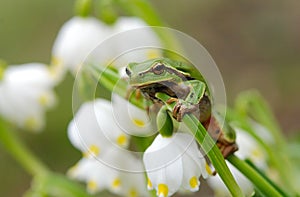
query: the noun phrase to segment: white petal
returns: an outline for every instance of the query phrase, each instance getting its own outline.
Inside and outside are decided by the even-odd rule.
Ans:
[[[5,71],[4,81],[9,82],[16,84],[21,84],[23,83],[30,84],[35,87],[44,87],[51,86],[55,83],[53,82],[55,81],[51,80],[51,76],[48,68],[45,64],[39,63],[26,63],[28,64],[16,65],[12,65],[8,67]]]
[[[183,172],[183,164],[181,156],[183,152],[176,144],[177,139],[175,135],[169,138],[164,138],[159,134],[149,148],[145,151],[143,159],[145,167],[147,171],[147,175],[151,182],[153,187],[157,189],[158,195],[165,195],[169,196],[175,193],[180,187],[182,182]]]
[[[244,131],[240,129],[236,128],[236,142],[239,147],[239,149],[235,154],[239,157],[243,159],[247,159],[245,158],[251,159],[252,162],[254,162],[254,164],[263,169],[266,169],[267,165],[266,160],[266,154],[264,150],[256,141],[252,136],[245,131]]]
[[[83,158],[74,166],[69,170],[68,175],[73,178],[78,180],[85,181],[87,184],[87,188],[89,192],[94,193],[110,187],[112,183],[118,184],[116,180],[117,180],[118,176],[118,172],[113,169],[110,168],[99,161],[93,158]]]
[[[77,132],[81,140],[81,143],[79,143],[75,140],[79,140],[77,136],[73,142],[74,146],[79,146],[81,147],[77,147],[83,152],[86,153],[91,152],[89,153],[93,153],[94,156],[98,156],[102,151],[105,151],[105,148],[108,146],[109,142],[105,137],[103,134],[96,118],[96,108],[94,108],[94,102],[87,102],[80,107],[75,116],[73,120],[73,123],[70,123],[69,129],[71,130],[67,131],[72,134]],[[74,136],[75,134],[71,135],[69,136]],[[99,109],[97,110],[101,110],[103,109]],[[71,140],[73,139],[72,137]]]
[[[52,90],[54,82],[49,73],[49,71],[46,65],[38,63],[32,63],[16,66],[12,66],[8,67],[5,71],[3,80],[0,83],[0,114],[12,122],[16,123],[20,127],[35,131],[41,130],[44,125],[44,116],[45,110],[51,107],[55,104],[55,96]]]
[[[253,120],[251,121],[250,119],[251,123],[251,127],[252,126],[254,131],[260,138],[264,140],[264,142],[271,145],[272,143],[273,145],[275,141],[273,137],[268,129],[262,125],[258,123]]]
[[[101,101],[103,100],[96,100],[95,104],[95,108],[100,109],[96,111],[96,116],[98,123],[100,126],[101,130],[107,139],[113,144],[115,144],[121,147],[127,147],[129,143],[129,136],[124,132],[122,130],[118,124],[115,120],[111,103],[103,102]]]
[[[141,62],[150,59],[154,58],[161,57],[162,54],[159,48],[162,46],[157,36],[154,32],[152,28],[148,26],[145,22],[138,18],[134,17],[120,17],[116,23],[114,27],[114,33],[124,32],[114,37],[114,41],[117,43],[116,48],[116,52],[119,57],[114,64],[120,67],[126,66],[129,62]],[[134,31],[127,31],[132,30]]]
[[[141,109],[140,109],[121,97],[116,94],[112,94],[113,109],[113,113],[117,123],[120,128],[126,133],[137,136],[147,136],[152,135],[157,131],[153,128],[153,124],[146,111]]]
[[[78,17],[74,17],[66,22],[61,29],[54,44],[52,51],[52,56],[57,60],[58,64],[62,64],[68,68],[75,73],[77,72],[79,67],[84,60],[90,52],[104,40],[110,33],[110,29],[104,24],[95,18],[90,17],[84,18]]]
[[[245,196],[251,196],[253,193],[254,189],[250,181],[233,166],[228,162],[226,162],[235,179],[242,190]],[[219,176],[220,175],[215,175],[217,176],[213,176],[207,179],[207,181],[209,185],[215,192],[216,196],[229,196],[227,197],[231,196],[227,188]]]

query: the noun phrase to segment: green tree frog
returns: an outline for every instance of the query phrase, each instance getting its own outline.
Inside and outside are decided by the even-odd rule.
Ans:
[[[197,70],[185,63],[165,58],[157,58],[138,63],[130,63],[126,68],[126,73],[129,78],[129,84],[134,88],[140,91],[146,98],[151,100],[155,103],[162,102],[154,96],[159,92],[169,95],[171,98],[169,102],[177,102],[172,113],[173,117],[179,122],[182,121],[183,116],[190,113],[195,115],[208,131],[212,137],[216,140],[219,147],[224,157],[226,157],[237,150],[237,146],[235,143],[235,131],[226,124],[221,130],[217,116],[220,115],[212,115],[211,108],[211,101],[209,91],[206,83],[203,77]]]

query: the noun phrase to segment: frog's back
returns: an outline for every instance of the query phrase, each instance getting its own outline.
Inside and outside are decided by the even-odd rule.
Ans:
[[[166,57],[166,62],[167,60],[169,64],[170,64],[177,69],[190,74],[191,77],[198,80],[205,82],[204,78],[201,74],[195,67],[190,64],[180,61],[168,59]]]

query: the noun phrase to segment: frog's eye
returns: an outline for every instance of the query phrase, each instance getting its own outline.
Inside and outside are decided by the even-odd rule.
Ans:
[[[162,74],[165,68],[164,64],[159,63],[155,65],[152,69],[153,69],[153,73],[157,75],[161,74],[161,72]]]
[[[131,72],[127,67],[125,70],[126,74],[130,77],[131,76]]]

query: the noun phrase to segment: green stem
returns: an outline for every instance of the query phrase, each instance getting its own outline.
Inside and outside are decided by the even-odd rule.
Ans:
[[[197,118],[192,115],[187,115],[183,118],[183,122],[189,127],[190,131],[194,134],[197,141],[201,146],[203,150],[207,153],[207,155],[215,168],[217,172],[233,196],[243,196],[243,194],[240,188],[236,182],[227,165],[226,164],[224,159],[219,149],[216,145],[214,141],[208,136],[206,136],[207,134],[206,130],[198,120]],[[206,140],[204,144],[204,139]]]
[[[208,135],[206,130],[195,116],[190,114],[186,114],[183,118],[183,121],[189,129],[191,133],[195,136],[195,138],[203,150],[207,155],[215,168],[217,172],[230,192],[231,192],[232,196],[243,196],[243,194],[240,188],[236,182],[227,165],[219,149],[213,139]],[[167,102],[170,97],[167,95],[163,93],[157,93],[156,96],[158,98],[164,102],[170,111],[174,111],[173,110],[175,104],[168,104]]]
[[[256,118],[259,123],[265,126],[267,122],[274,121],[274,124],[276,124],[274,119],[269,108],[267,107],[265,102],[257,93],[252,91],[250,92],[247,91],[246,93],[242,93],[237,100],[237,108],[235,111],[227,108],[227,114],[230,121],[237,123],[237,126],[246,131],[253,136],[258,143],[263,147],[269,156],[270,164],[277,169],[279,173],[281,178],[280,180],[283,185],[291,190],[297,191],[297,187],[298,188],[293,180],[294,175],[291,170],[292,169],[292,165],[286,153],[286,144],[283,137],[278,137],[281,136],[281,132],[275,132],[279,134],[270,133],[276,138],[273,146],[267,143],[265,139],[261,139],[257,134],[249,121],[248,113],[254,114],[258,114]],[[266,127],[270,132],[272,128]],[[285,165],[281,165],[284,160]],[[278,128],[276,125],[273,129]],[[266,117],[268,116],[272,116],[271,118]],[[263,116],[264,121],[261,121]],[[249,103],[253,103],[250,106]],[[266,110],[260,110],[264,108]],[[281,138],[283,139],[276,139],[277,138]],[[255,101],[258,99],[259,101]],[[261,103],[265,103],[264,105]],[[277,137],[274,136],[275,134]]]
[[[269,105],[257,91],[251,90],[253,91],[246,91],[242,93],[241,92],[236,100],[236,110],[243,116],[247,116],[249,115],[253,117],[253,119],[257,121],[266,127],[275,139],[276,145],[279,149],[285,146],[286,142],[284,137],[282,134],[280,127],[277,123],[276,118],[275,118]]]
[[[4,147],[22,166],[26,171],[34,177],[34,181],[30,190],[27,196],[31,196],[35,194],[43,194],[46,196],[50,195],[51,196],[80,197],[91,197],[85,191],[82,186],[67,179],[65,176],[51,172],[41,161],[36,158],[30,150],[26,147],[12,130],[7,127],[0,118],[0,141]]]
[[[183,121],[189,128],[192,133],[196,139],[208,156],[215,168],[233,196],[243,196],[242,192],[238,185],[234,179],[230,171],[227,166],[223,157],[215,143],[212,139],[207,133],[205,129],[202,125],[198,120],[198,119],[191,115],[187,115],[183,117]],[[103,85],[111,91],[115,89],[115,85],[124,86],[120,83],[117,83],[117,73],[111,72],[107,70],[101,70],[101,68],[98,69],[94,67],[90,70],[94,75],[95,78]],[[170,97],[164,94],[158,93],[157,98],[161,99],[162,101],[166,102]],[[122,88],[118,88],[119,92],[115,92],[121,96],[126,95],[127,89]],[[170,112],[174,106],[173,106],[166,104],[169,108]],[[99,74],[102,76],[99,78]]]
[[[234,155],[231,155],[226,159],[234,166],[251,181],[259,190],[267,196],[277,197],[281,197],[282,196],[279,191],[278,191],[265,179],[255,170],[248,164],[244,161],[240,159]]]
[[[128,97],[128,89],[129,89],[127,84],[124,80],[120,79],[118,73],[114,72],[109,69],[102,68],[100,67],[101,66],[97,67],[90,65],[92,66],[88,66],[88,71],[86,72],[90,72],[93,77],[104,87],[108,90],[113,92],[124,98]],[[135,92],[128,98],[131,103],[138,107],[142,109],[145,109],[146,104],[144,99],[143,101],[142,98],[136,98],[139,96],[135,96]]]
[[[46,166],[32,154],[32,153],[20,140],[14,132],[14,131],[5,126],[3,121],[0,120],[0,140],[5,149],[19,162],[28,173],[34,176],[39,176],[44,175],[48,173],[48,170]]]

